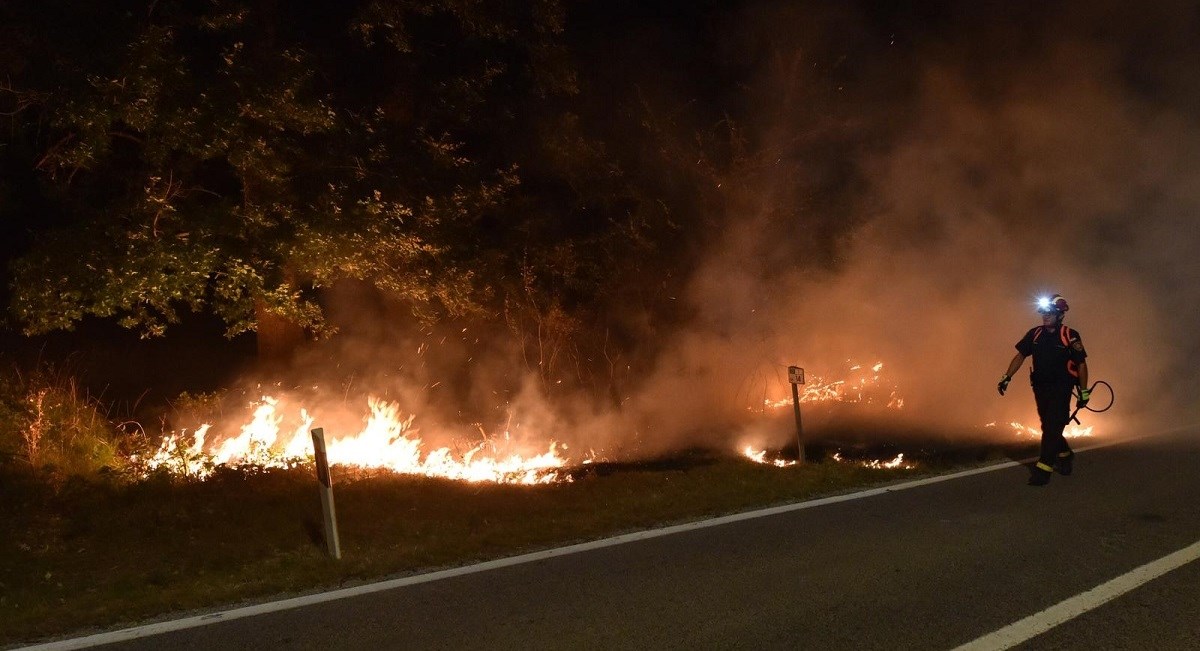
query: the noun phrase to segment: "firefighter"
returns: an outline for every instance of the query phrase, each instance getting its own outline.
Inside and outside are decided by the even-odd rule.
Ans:
[[[1042,486],[1049,482],[1052,472],[1056,470],[1063,475],[1070,475],[1072,471],[1073,453],[1062,433],[1070,419],[1070,403],[1074,387],[1078,386],[1080,390],[1076,408],[1082,408],[1089,400],[1087,357],[1080,334],[1062,323],[1068,304],[1062,296],[1057,294],[1051,297],[1039,299],[1037,310],[1042,316],[1042,325],[1031,329],[1016,345],[1017,352],[998,384],[998,392],[1003,396],[1013,375],[1021,366],[1026,358],[1032,356],[1031,382],[1042,430],[1040,457],[1030,474],[1029,485]]]

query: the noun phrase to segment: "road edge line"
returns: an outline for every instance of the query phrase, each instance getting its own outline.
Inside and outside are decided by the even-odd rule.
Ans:
[[[1010,461],[843,494],[738,513],[702,520],[635,532],[458,567],[391,579],[345,588],[154,623],[16,648],[22,651],[70,651],[137,639],[249,617],[298,608],[477,573],[681,533],[886,494],[1023,465],[1029,460]],[[1152,435],[1144,435],[1099,442],[1076,450],[1083,452],[1146,438]]]
[[[1125,594],[1180,567],[1200,558],[1200,540],[1184,548],[1146,564],[1041,611],[958,647],[952,651],[1001,651],[1012,648]]]

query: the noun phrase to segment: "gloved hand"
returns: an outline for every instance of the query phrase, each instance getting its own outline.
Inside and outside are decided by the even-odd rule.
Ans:
[[[1090,389],[1086,388],[1081,388],[1080,390],[1079,397],[1076,404],[1076,410],[1081,409],[1086,406],[1090,399]]]
[[[1005,393],[1011,379],[1009,375],[1005,374],[1002,377],[997,386],[999,393],[1002,397]]]

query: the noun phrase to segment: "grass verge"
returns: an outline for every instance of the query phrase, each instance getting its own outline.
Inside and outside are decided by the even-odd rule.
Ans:
[[[0,646],[92,628],[121,626],[170,613],[201,609],[495,558],[645,528],[799,500],[1002,458],[995,452],[924,459],[915,470],[869,468],[830,460],[787,468],[770,467],[735,458],[696,454],[656,463],[601,466],[581,472],[573,483],[539,486],[472,484],[378,473],[348,474],[335,468],[335,490],[344,558],[338,563],[325,558],[318,493],[311,470],[221,471],[205,482],[185,482],[163,477],[131,484],[103,477],[49,482],[34,473],[0,473]]]

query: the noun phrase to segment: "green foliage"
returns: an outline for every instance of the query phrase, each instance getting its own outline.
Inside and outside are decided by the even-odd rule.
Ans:
[[[117,453],[119,434],[107,418],[99,401],[83,392],[73,378],[63,372],[43,365],[31,372],[22,372],[14,367],[0,377],[0,466],[15,465],[67,475],[87,475],[106,469],[112,470],[121,463]]]
[[[27,334],[67,329],[89,315],[110,318],[147,336],[162,335],[188,311],[208,311],[223,319],[229,336],[254,330],[283,339],[286,322],[327,335],[319,291],[343,279],[365,280],[409,306],[415,318],[426,323],[451,316],[507,325],[546,387],[569,387],[601,359],[604,374],[616,369],[614,344],[647,340],[641,329],[675,307],[662,283],[682,239],[668,202],[696,194],[691,175],[665,188],[647,183],[668,160],[656,152],[663,143],[642,132],[616,146],[601,141],[594,124],[609,120],[610,106],[582,93],[565,38],[566,9],[556,0],[518,0],[513,2],[365,0],[282,9],[241,0],[120,4],[125,10],[80,9],[65,0],[0,7],[0,19],[21,42],[20,56],[0,57],[0,70],[13,80],[0,94],[14,121],[7,153],[39,174],[38,209],[33,245],[13,265],[11,313]],[[644,120],[623,107],[613,137],[623,141]]]
[[[221,391],[190,393],[185,391],[178,395],[171,403],[171,407],[177,420],[185,420],[189,422],[212,422],[223,416],[223,407],[227,391]]]
[[[0,11],[30,42],[6,92],[18,121],[12,140],[39,154],[33,163],[46,183],[44,195],[61,217],[13,267],[13,314],[29,334],[69,328],[86,315],[112,317],[150,337],[179,321],[179,309],[212,311],[224,319],[230,336],[253,329],[266,312],[319,333],[324,331],[323,314],[311,291],[343,278],[368,279],[407,302],[424,318],[469,312],[488,291],[469,270],[477,241],[465,235],[480,216],[494,211],[517,184],[512,157],[463,144],[484,142],[484,133],[513,127],[511,119],[486,108],[498,99],[517,100],[570,90],[570,78],[551,54],[563,17],[554,2],[508,3],[367,1],[294,13],[238,1],[129,4],[129,11],[73,12],[69,3],[52,1]],[[446,56],[446,42],[460,43],[461,53]],[[363,76],[362,69],[378,70],[379,78]]]

